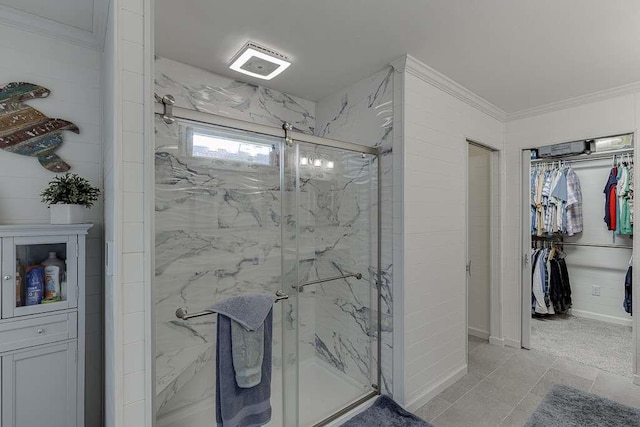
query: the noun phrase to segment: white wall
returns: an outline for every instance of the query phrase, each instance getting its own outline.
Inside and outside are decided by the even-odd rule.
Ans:
[[[427,67],[410,58],[412,65],[404,68],[403,105],[403,146],[402,155],[403,185],[401,202],[404,223],[403,238],[403,308],[398,307],[404,314],[404,352],[402,365],[404,382],[403,403],[414,409],[427,401],[451,381],[466,373],[465,277],[466,229],[465,225],[466,203],[466,162],[467,138],[497,149],[503,149],[504,124],[470,105],[434,86],[421,76],[420,69]]]
[[[49,98],[27,102],[50,117],[62,118],[74,122],[80,129],[79,135],[64,131],[64,143],[57,153],[72,166],[71,172],[78,173],[102,189],[101,157],[102,133],[101,117],[102,113],[101,56],[99,52],[0,23],[0,85],[15,81],[31,82],[49,88],[52,92]],[[96,225],[90,230],[87,242],[86,396],[85,408],[87,426],[100,426],[101,412],[102,369],[102,201],[89,211],[87,219]],[[41,201],[39,194],[54,175],[40,166],[35,158],[0,151],[0,222],[6,224],[49,223],[49,211]]]
[[[468,333],[488,340],[490,328],[490,284],[491,274],[490,263],[491,247],[490,243],[491,235],[490,231],[491,199],[491,151],[474,145],[469,145],[468,150],[468,220],[468,258],[471,262],[471,273],[468,279]]]
[[[565,246],[565,251],[567,255],[566,259],[572,290],[572,314],[631,326],[631,317],[623,310],[624,288],[624,281],[632,251],[628,249],[620,249]],[[608,230],[603,220],[604,200],[603,188],[608,178],[611,167],[611,159],[605,159],[583,163],[575,163],[573,167],[580,180],[583,198],[584,229],[582,233],[564,240],[574,242],[612,244],[612,232]],[[632,245],[632,240],[627,236],[616,236],[615,244]],[[592,295],[592,285],[600,286],[600,296]]]
[[[557,143],[617,134],[635,131],[640,121],[640,94],[634,93],[586,103],[576,106],[508,122],[506,126],[506,185],[505,190],[506,214],[505,223],[503,284],[504,296],[504,327],[505,343],[519,347],[521,337],[520,270],[521,261],[520,234],[520,224],[522,212],[520,194],[521,150]],[[604,226],[600,226],[603,207],[598,204],[592,220],[591,212],[585,212],[589,227],[580,238],[586,241],[605,239],[602,233]],[[593,300],[580,285],[581,274],[573,274],[572,286],[576,287],[576,303],[593,310]],[[599,177],[595,180],[601,183],[602,188],[596,188],[596,183],[591,184],[585,175],[585,183],[590,194],[592,190],[601,197],[605,181]],[[603,249],[601,254],[590,254],[594,256],[611,257],[613,249]],[[568,252],[571,260],[582,257],[573,250]],[[603,289],[600,301],[603,301],[610,291]],[[621,289],[624,278],[620,278],[619,284]],[[613,295],[614,300],[619,298]]]
[[[106,426],[151,426],[151,380],[150,323],[146,316],[151,292],[145,281],[148,277],[149,254],[145,245],[150,239],[146,237],[149,216],[144,207],[152,208],[151,200],[145,200],[144,155],[145,137],[149,137],[150,115],[145,115],[144,100],[150,98],[152,50],[150,32],[150,2],[146,0],[112,0],[105,53],[110,70],[107,79],[114,96],[105,100],[106,108],[105,120],[109,130],[109,139],[104,150],[105,164],[105,185],[112,197],[106,199],[106,240],[113,243],[113,272],[107,272],[105,281],[106,293],[106,369],[107,373],[106,396]],[[144,75],[150,76],[145,83]]]

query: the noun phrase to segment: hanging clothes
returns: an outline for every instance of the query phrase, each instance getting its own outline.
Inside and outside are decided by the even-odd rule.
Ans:
[[[604,189],[605,201],[604,211],[605,213],[604,220],[609,231],[615,231],[617,226],[616,224],[617,218],[617,198],[616,194],[617,182],[617,176],[618,172],[617,167],[613,167],[610,172],[607,182]]]
[[[568,168],[566,173],[567,191],[566,214],[566,234],[569,236],[582,232],[583,228],[582,195],[580,183],[578,176],[572,168]]]
[[[632,315],[632,264],[633,256],[629,262],[629,266],[625,278],[624,288],[625,294],[623,303],[623,307],[626,312]]]
[[[618,215],[616,227],[616,234],[623,235],[629,235],[633,234],[632,217],[631,207],[633,206],[632,196],[633,197],[631,180],[632,174],[631,170],[632,166],[624,160],[618,170],[618,178],[616,191],[618,203]]]
[[[630,265],[626,273],[625,282],[625,295],[623,305],[624,308],[627,313],[632,314],[632,268]]]
[[[552,315],[558,313],[564,313],[571,308],[571,289],[567,267],[564,259],[565,255],[558,249],[554,246],[553,248],[532,249],[531,256],[532,264],[532,314],[537,315]]]
[[[578,176],[572,168],[561,162],[549,164],[532,169],[530,178],[531,198],[531,234],[538,236],[566,235],[571,236],[582,231],[583,227],[582,204],[582,193]]]

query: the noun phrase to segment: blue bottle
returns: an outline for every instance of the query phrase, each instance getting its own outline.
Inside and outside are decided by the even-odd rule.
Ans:
[[[40,304],[43,298],[44,282],[44,267],[40,266],[31,266],[27,269],[26,276],[26,292],[25,305],[27,306]]]

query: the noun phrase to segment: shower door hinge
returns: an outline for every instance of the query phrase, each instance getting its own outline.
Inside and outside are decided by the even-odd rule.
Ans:
[[[175,98],[171,95],[166,95],[162,97],[154,93],[155,101],[164,105],[164,111],[161,116],[163,120],[166,124],[171,124],[175,122],[175,118],[173,115],[173,107],[175,104]]]
[[[529,263],[529,254],[525,253],[523,257],[523,261],[525,266],[527,266]]]
[[[467,265],[466,263],[466,272],[470,277],[471,275],[471,273],[472,261],[469,261]]]
[[[288,147],[294,146],[293,145],[293,138],[288,134],[293,130],[293,126],[288,122],[284,122],[282,126],[282,127],[285,132],[285,142]]]

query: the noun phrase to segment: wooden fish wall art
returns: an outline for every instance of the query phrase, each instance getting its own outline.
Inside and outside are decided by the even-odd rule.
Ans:
[[[67,130],[79,134],[79,128],[73,123],[60,119],[53,119],[24,103],[30,99],[45,98],[49,96],[51,92],[46,88],[34,84],[22,82],[12,82],[0,88],[0,148],[9,152],[27,156],[36,157],[42,166],[48,170],[56,173],[69,171],[72,167],[55,153],[63,142],[63,131]]]

